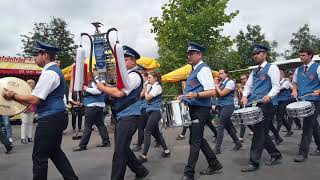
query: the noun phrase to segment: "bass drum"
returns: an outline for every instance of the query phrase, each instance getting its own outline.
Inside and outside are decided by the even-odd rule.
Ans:
[[[5,87],[7,89],[15,92],[22,95],[31,95],[31,88],[27,82],[21,79],[14,77],[6,77],[0,79],[0,92],[1,94],[3,93]],[[12,100],[7,100],[1,95],[0,96],[0,114],[2,115],[6,115],[10,116],[18,114],[24,112],[29,106],[29,104],[25,104]]]

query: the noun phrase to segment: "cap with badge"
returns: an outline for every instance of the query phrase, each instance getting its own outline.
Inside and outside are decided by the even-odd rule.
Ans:
[[[199,52],[204,53],[206,49],[202,46],[198,44],[193,42],[190,42],[188,43],[187,52],[195,51]]]
[[[50,44],[45,43],[38,40],[36,40],[36,46],[34,47],[32,52],[35,54],[41,52],[46,52],[54,54],[58,52],[59,50],[60,52],[60,49]]]
[[[259,44],[255,44],[253,47],[253,53],[266,52],[270,51],[269,50],[269,48],[267,46]]]
[[[125,56],[129,56],[133,57],[137,59],[140,59],[140,54],[137,52],[132,48],[128,46],[124,45],[123,46],[124,54]]]

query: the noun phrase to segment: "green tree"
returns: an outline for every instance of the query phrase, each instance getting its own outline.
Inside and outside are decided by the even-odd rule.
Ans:
[[[222,28],[225,24],[230,22],[238,13],[238,11],[232,12],[230,14],[226,14],[225,10],[228,2],[228,0],[208,0],[204,1],[194,0],[172,0],[165,4],[161,8],[163,12],[161,17],[151,17],[150,21],[153,27],[151,32],[156,34],[156,41],[158,42],[159,50],[159,61],[161,65],[160,71],[163,73],[167,73],[180,67],[187,63],[185,55],[187,42],[192,41],[201,44],[206,47],[205,60],[214,70],[217,65],[216,61],[219,55],[221,49],[226,49],[232,45],[232,40],[228,37],[221,35]],[[172,88],[164,88],[168,90]],[[179,90],[172,90],[177,92]]]
[[[74,36],[67,28],[67,23],[62,19],[53,17],[48,24],[42,22],[38,23],[34,23],[33,32],[29,32],[28,35],[21,35],[22,38],[23,50],[22,54],[18,54],[24,57],[32,57],[32,50],[35,44],[35,41],[38,40],[52,44],[60,48],[62,51],[58,53],[58,59],[61,63],[61,69],[73,63],[75,58],[77,45],[75,45],[73,40]]]
[[[297,32],[293,33],[292,34],[293,38],[289,42],[291,49],[285,51],[284,55],[286,59],[298,58],[300,49],[305,48],[311,48],[313,49],[315,54],[316,54],[320,53],[320,38],[316,37],[316,36],[311,34],[310,31],[309,25],[307,24],[303,25],[305,26],[299,28]]]
[[[251,24],[247,25],[246,31],[245,33],[242,29],[236,37],[234,41],[236,45],[238,53],[242,60],[242,67],[245,68],[256,64],[253,58],[252,57],[252,53],[253,45],[256,44],[262,44],[267,46],[270,48],[269,59],[269,60],[274,61],[279,55],[276,51],[278,44],[276,41],[270,41],[266,40],[265,35],[261,32],[262,28],[258,25],[249,25]]]

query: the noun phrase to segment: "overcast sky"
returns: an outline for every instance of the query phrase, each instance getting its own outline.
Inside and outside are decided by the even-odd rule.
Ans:
[[[93,0],[77,0],[73,1],[69,0],[0,0],[0,15],[1,19],[0,28],[0,56],[16,56],[16,54],[21,52],[21,34],[26,34],[32,30],[34,22],[48,22],[52,16],[65,19],[68,24],[68,28],[75,36],[75,43],[78,44],[81,32],[94,33],[94,28],[90,23],[96,21],[102,22],[105,26],[100,30],[104,31],[113,26],[119,28],[119,39],[122,44],[126,44],[136,49],[144,56],[158,57],[157,52],[158,48],[153,34],[150,33],[151,25],[149,22],[149,17],[162,15],[161,6],[169,0]],[[224,27],[223,35],[229,35],[233,37],[238,33],[240,29],[244,29],[249,24],[260,25],[268,40],[275,40],[279,42],[279,50],[282,51],[289,47],[288,42],[292,38],[291,34],[306,23],[310,24],[311,32],[320,38],[320,16],[318,12],[320,9],[320,0],[270,0],[266,1],[246,0],[230,0],[228,5],[227,12],[239,10],[240,14],[229,24]],[[111,34],[112,38],[117,35]]]

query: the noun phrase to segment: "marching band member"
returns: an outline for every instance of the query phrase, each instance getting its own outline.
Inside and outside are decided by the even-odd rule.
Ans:
[[[81,151],[86,150],[88,144],[91,136],[92,130],[93,125],[94,125],[98,128],[100,136],[101,136],[102,142],[101,144],[97,145],[97,147],[110,147],[110,142],[109,137],[106,126],[105,127],[104,120],[105,115],[104,117],[103,109],[105,106],[105,94],[96,88],[95,82],[91,81],[88,86],[83,86],[84,94],[84,98],[83,102],[85,107],[85,128],[79,144],[78,146],[73,148],[73,151]],[[103,80],[99,80],[97,71],[95,68],[93,71],[93,75],[96,81],[99,82],[103,83],[104,81]]]
[[[33,152],[32,156],[33,162],[33,180],[47,180],[48,160],[50,158],[65,180],[76,180],[78,179],[69,161],[61,148],[62,134],[67,127],[68,123],[68,116],[63,99],[66,85],[64,77],[58,65],[54,62],[56,54],[60,49],[48,44],[38,41],[37,40],[37,45],[34,50],[35,61],[38,66],[43,67],[43,69],[36,86],[31,95],[21,95],[11,91],[5,90],[2,95],[7,99],[29,104],[37,104],[36,112],[38,113],[38,123],[35,134]]]
[[[148,118],[144,133],[145,137],[144,138],[144,146],[142,155],[139,158],[139,162],[143,163],[147,161],[147,155],[151,142],[151,135],[153,135],[157,141],[158,142],[159,142],[163,149],[164,150],[161,156],[164,158],[168,158],[171,154],[169,149],[168,148],[164,138],[162,134],[159,129],[159,122],[161,118],[160,105],[162,101],[162,93],[161,78],[161,74],[157,72],[151,72],[149,73],[148,74],[148,81],[151,85],[151,86],[148,90],[147,88],[147,84],[144,85],[144,87],[143,91],[145,95],[144,96],[146,100],[146,111],[148,114]]]
[[[111,180],[123,180],[126,170],[127,164],[131,170],[135,173],[137,178],[142,178],[148,175],[149,173],[148,169],[141,164],[133,152],[130,148],[132,137],[136,131],[136,123],[140,118],[141,113],[140,110],[140,94],[142,90],[143,86],[143,80],[140,74],[136,69],[137,67],[136,60],[140,58],[140,55],[133,49],[127,46],[123,46],[125,58],[125,62],[128,73],[128,79],[129,87],[120,90],[116,87],[112,87],[106,86],[102,83],[97,84],[98,89],[107,94],[115,98],[113,112],[116,116],[115,142],[115,146],[114,150],[112,167]]]
[[[250,153],[250,160],[248,166],[242,169],[243,172],[254,171],[259,168],[259,163],[263,149],[265,148],[271,156],[271,160],[265,164],[271,166],[281,163],[282,156],[280,152],[272,141],[268,133],[269,133],[270,124],[273,117],[272,108],[273,105],[270,99],[278,94],[280,85],[279,70],[277,66],[270,64],[266,61],[267,55],[269,48],[265,46],[261,45],[255,45],[253,51],[253,55],[258,65],[257,69],[252,71],[246,84],[244,88],[243,96],[241,101],[245,106],[248,102],[248,96],[250,95],[249,99],[250,103],[251,101],[263,99],[263,103],[258,103],[257,106],[261,108],[263,113],[263,121],[253,125],[253,135],[251,148]]]
[[[192,122],[190,126],[190,137],[189,141],[190,147],[188,162],[184,170],[184,175],[180,180],[194,180],[195,168],[199,155],[200,150],[204,153],[208,163],[209,167],[199,173],[202,175],[211,175],[216,173],[223,168],[222,164],[220,163],[215,154],[206,140],[203,136],[204,130],[204,126],[210,117],[211,103],[211,97],[215,95],[214,84],[213,80],[212,73],[208,65],[203,62],[203,55],[205,48],[198,44],[191,42],[188,45],[187,54],[187,58],[193,69],[186,82],[185,94],[181,99],[185,101],[189,107],[190,114]]]
[[[285,74],[283,70],[280,70],[280,91],[278,95],[277,96],[278,103],[277,116],[277,132],[279,133],[280,130],[282,125],[283,124],[287,130],[287,132],[284,136],[284,137],[288,137],[293,135],[293,131],[291,130],[291,126],[284,117],[286,113],[286,106],[290,103],[291,99],[291,87],[289,80],[285,78]]]
[[[235,82],[232,80],[228,78],[228,71],[225,69],[220,69],[219,72],[220,83],[219,84],[215,84],[215,87],[217,95],[217,101],[218,117],[219,121],[218,126],[218,133],[216,141],[216,145],[214,150],[216,154],[221,154],[221,146],[223,139],[224,133],[224,129],[226,129],[228,133],[234,141],[235,145],[233,149],[235,151],[239,150],[242,146],[236,134],[235,129],[231,121],[231,116],[234,110],[234,98]]]
[[[310,49],[300,49],[300,59],[303,64],[296,69],[294,74],[293,79],[294,86],[292,92],[292,96],[296,98],[299,96],[303,96],[309,93],[312,93],[320,88],[320,64],[316,63],[312,60],[313,56],[313,51]],[[311,155],[320,155],[320,128],[317,119],[320,109],[320,97],[316,96],[307,96],[302,99],[309,101],[313,103],[315,107],[315,111],[313,115],[304,118],[303,121],[302,135],[298,155],[294,159],[295,162],[303,162],[307,159],[309,151],[309,147],[313,134],[317,147],[316,151]]]

